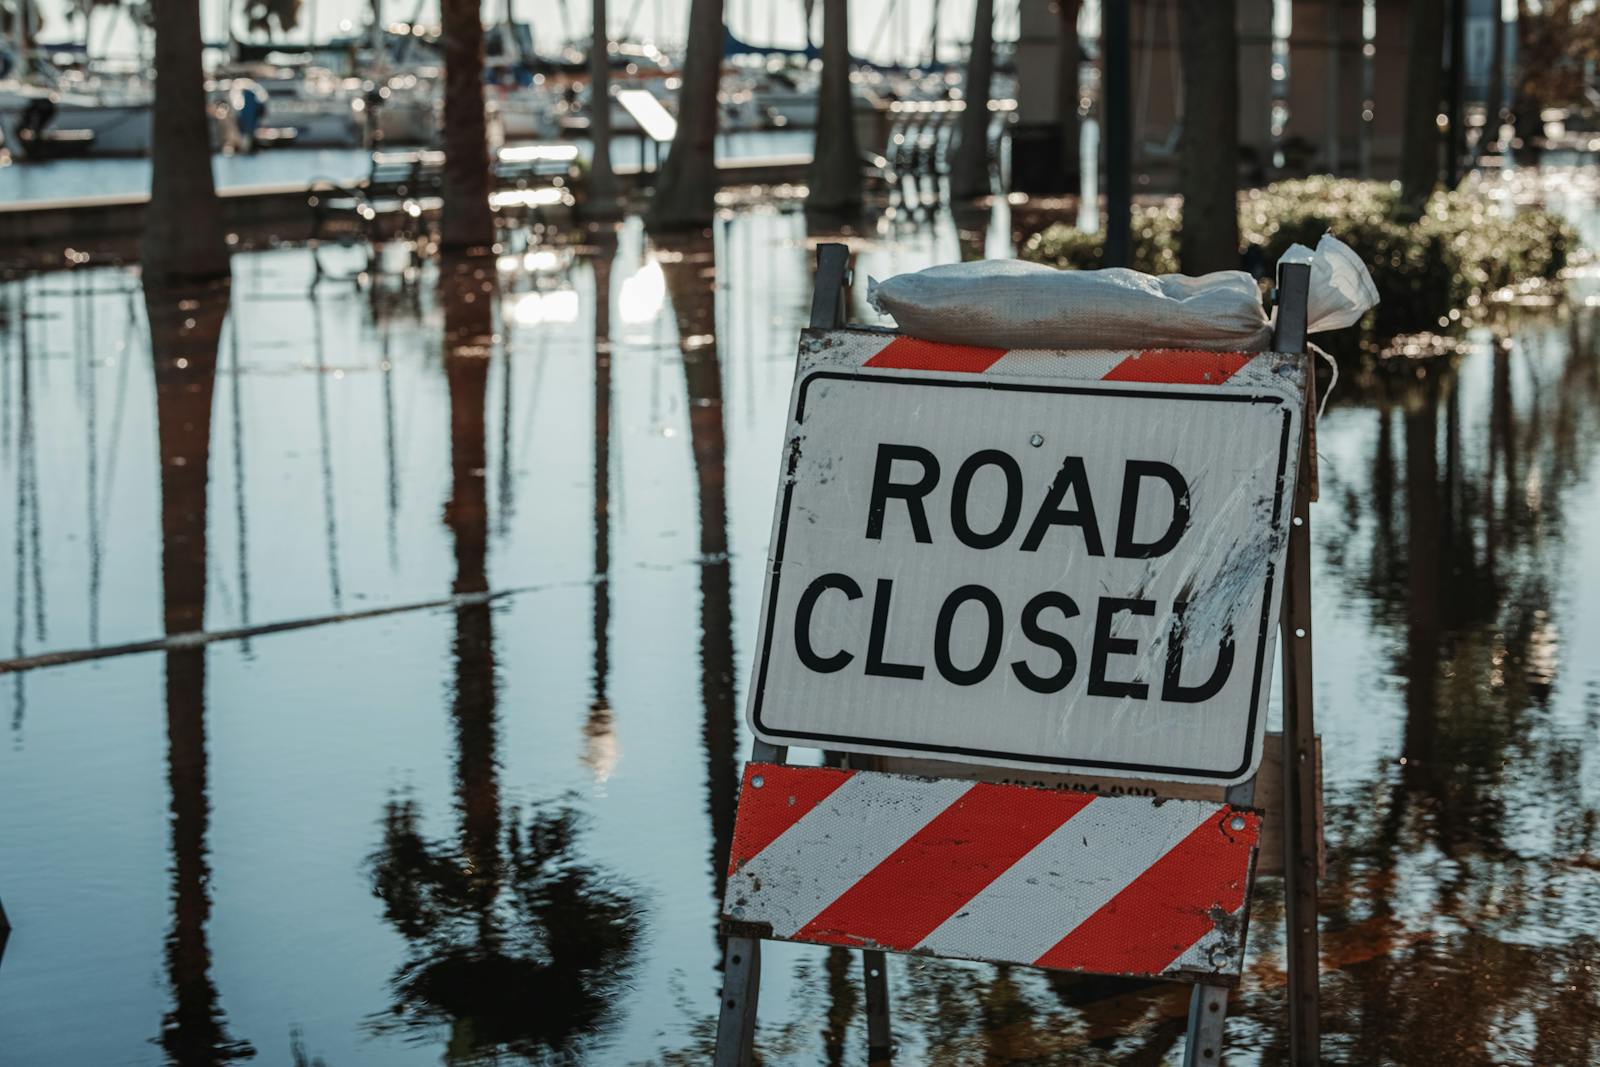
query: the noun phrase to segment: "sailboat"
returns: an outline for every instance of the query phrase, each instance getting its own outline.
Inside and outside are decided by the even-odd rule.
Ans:
[[[120,77],[95,71],[86,61],[82,69],[64,71],[25,43],[19,31],[7,53],[10,62],[1,65],[11,73],[0,81],[0,133],[7,148],[32,159],[72,156],[137,156],[147,154],[151,143],[151,108],[154,88],[148,80],[135,76]]]

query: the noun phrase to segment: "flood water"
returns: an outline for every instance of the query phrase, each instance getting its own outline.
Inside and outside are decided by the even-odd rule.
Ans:
[[[701,1064],[710,1058],[720,977],[715,917],[748,735],[741,719],[797,334],[809,308],[811,243],[800,214],[764,205],[732,210],[708,240],[652,243],[637,224],[524,256],[488,286],[310,284],[310,252],[295,247],[239,254],[231,294],[180,306],[146,302],[134,274],[94,266],[0,285],[0,599],[0,650],[29,668],[0,675],[0,896],[15,928],[0,960],[0,1064]],[[1519,313],[1512,327],[1472,332],[1457,365],[1341,382],[1319,427],[1321,501],[1313,510],[1317,713],[1324,746],[1327,832],[1322,995],[1327,1060],[1338,1063],[1587,1065],[1600,1061],[1600,431],[1600,276],[1580,270],[1563,306]],[[1052,977],[1024,970],[891,957],[894,1029],[903,1064],[1177,1063],[1187,989]],[[758,1046],[767,1065],[866,1062],[859,958],[840,949],[768,947]],[[1278,1063],[1285,1053],[1281,887],[1263,879],[1250,928],[1250,962],[1227,1027],[1231,1064]],[[892,221],[857,242],[856,319],[867,279],[1004,246],[1005,220],[962,236],[943,216]],[[137,652],[137,643],[202,631],[215,636]],[[356,253],[329,249],[330,266],[354,270]]]

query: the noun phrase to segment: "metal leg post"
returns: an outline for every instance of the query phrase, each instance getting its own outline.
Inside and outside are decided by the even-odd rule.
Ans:
[[[1228,992],[1227,987],[1197,983],[1192,990],[1183,1063],[1184,1067],[1214,1067],[1222,1063],[1223,1033],[1226,1016]],[[1226,789],[1225,799],[1228,803],[1246,806],[1254,804],[1257,782],[1255,777]]]
[[[1185,1049],[1183,1063],[1184,1067],[1215,1067],[1222,1062],[1222,1041],[1226,1012],[1228,991],[1226,987],[1196,984],[1192,992]]]
[[[1314,461],[1316,404],[1314,361],[1308,358],[1304,417],[1281,612],[1284,738],[1283,832],[1286,909],[1290,1062],[1298,1067],[1320,1061],[1317,790],[1313,701],[1309,507],[1316,494]],[[1305,352],[1309,265],[1297,264],[1280,267],[1275,349],[1287,353]]]
[[[714,1067],[748,1067],[752,1064],[760,981],[760,940],[747,937],[728,937],[725,949],[723,987],[719,1008]],[[819,265],[811,318],[812,327],[830,328],[843,322],[844,314],[843,294],[849,250],[842,244],[824,244],[819,249]],[[888,1028],[886,971],[882,952],[864,952],[869,1020],[869,1042],[876,1048],[879,1033],[887,1056]],[[751,761],[783,764],[787,756],[787,748],[756,739],[752,742]],[[644,162],[644,138],[640,136],[641,170]],[[872,1021],[880,1015],[882,1023]],[[878,975],[875,991],[874,972]]]
[[[725,948],[723,989],[720,1003],[717,1038],[714,1063],[715,1067],[749,1067],[753,1062],[753,1046],[756,1024],[760,977],[760,944],[757,939],[744,937],[729,937]]]
[[[1290,1062],[1298,1067],[1320,1062],[1318,886],[1318,831],[1316,813],[1315,730],[1312,697],[1310,557],[1309,511],[1311,479],[1308,439],[1302,456],[1288,552],[1282,639],[1284,678],[1284,817],[1286,942],[1290,1028]]]
[[[886,957],[882,951],[863,950],[862,955],[865,990],[869,1061],[873,1065],[890,1063],[892,1054]]]

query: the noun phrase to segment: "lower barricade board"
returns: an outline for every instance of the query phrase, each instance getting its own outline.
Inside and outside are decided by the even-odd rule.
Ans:
[[[772,939],[893,951],[1082,972],[1233,984],[1241,973],[1251,885],[1261,823],[1259,811],[1219,802],[1101,795],[963,780],[751,762],[744,771],[723,914],[728,932]]]

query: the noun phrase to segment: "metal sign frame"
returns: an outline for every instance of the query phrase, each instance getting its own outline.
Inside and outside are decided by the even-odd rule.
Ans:
[[[1306,356],[1305,401],[1280,613],[1281,679],[1284,722],[1283,757],[1281,761],[1290,1063],[1309,1067],[1320,1059],[1318,890],[1319,806],[1312,680],[1310,573],[1310,504],[1315,498],[1315,378]],[[760,939],[746,930],[730,929],[726,940],[715,1059],[715,1067],[747,1067],[752,1064],[760,974]],[[1199,981],[1193,985],[1183,1063],[1188,1067],[1221,1064],[1228,984]],[[1273,351],[1291,354],[1305,353],[1309,265],[1287,264],[1280,267]],[[829,330],[844,325],[849,250],[843,244],[823,244],[818,247],[818,268],[809,326]],[[869,1056],[873,1063],[889,1061],[892,1052],[886,961],[881,949],[862,950]],[[751,762],[783,764],[788,749],[757,738],[752,744]],[[1226,789],[1226,803],[1247,808],[1255,799],[1257,779],[1252,777]]]

